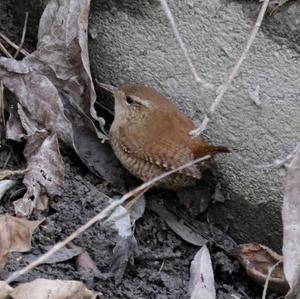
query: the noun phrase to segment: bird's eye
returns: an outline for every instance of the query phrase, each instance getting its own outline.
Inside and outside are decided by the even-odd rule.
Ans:
[[[131,105],[132,103],[133,105],[134,101],[131,97],[127,96],[126,99],[127,104]]]

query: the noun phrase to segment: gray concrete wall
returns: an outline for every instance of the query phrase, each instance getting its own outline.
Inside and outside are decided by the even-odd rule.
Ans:
[[[292,2],[273,17],[266,19],[250,53],[232,87],[225,97],[206,133],[212,143],[221,144],[229,143],[242,155],[257,164],[285,157],[299,139],[300,131],[300,72],[299,39],[300,3]],[[196,85],[173,35],[169,24],[157,1],[99,0],[92,2],[90,21],[90,40],[89,44],[92,74],[103,82],[118,85],[125,83],[139,83],[152,86],[171,99],[196,122],[200,122],[203,118],[204,107],[212,102],[215,96],[215,92],[204,90]],[[208,81],[218,86],[222,83],[245,45],[259,10],[258,1],[227,1],[223,0],[195,1],[191,0],[177,1],[169,1],[180,31],[199,74]],[[256,241],[271,245],[278,249],[281,242],[281,217],[280,210],[283,192],[283,184],[286,172],[284,168],[265,171],[258,171],[244,164],[232,156],[228,155],[218,158],[218,172],[226,198],[225,204],[216,204],[210,213],[219,226],[229,225],[229,231],[239,241]],[[262,106],[257,106],[250,96],[259,85],[259,97]]]

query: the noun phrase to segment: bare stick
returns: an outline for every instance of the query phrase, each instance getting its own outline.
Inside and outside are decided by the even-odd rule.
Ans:
[[[13,57],[1,42],[0,43],[0,49],[7,57],[12,58],[13,58]]]
[[[274,270],[282,261],[280,260],[271,267],[268,268],[268,273],[264,286],[262,297],[262,299],[266,299],[266,296],[269,282],[271,278],[272,273]]]
[[[4,34],[0,32],[0,37],[5,41],[11,46],[17,50],[19,47],[14,43],[7,37]],[[20,49],[20,52],[25,56],[31,55],[30,54],[30,53],[23,49]]]
[[[3,129],[5,127],[5,123],[4,110],[4,86],[2,80],[0,80],[0,107],[1,113],[0,111],[1,115],[1,124],[3,125]]]
[[[27,11],[25,14],[24,26],[23,27],[22,36],[19,46],[14,55],[14,58],[18,58],[17,57],[21,50],[23,46],[25,39],[26,32],[27,28],[28,18],[29,14]]]
[[[207,82],[203,79],[201,79],[196,70],[190,58],[186,47],[177,28],[174,18],[168,5],[166,0],[160,0],[161,5],[166,15],[169,20],[175,36],[182,50],[187,62],[196,82],[199,83],[203,84],[205,87],[209,88],[213,88],[212,84],[211,84]]]
[[[176,172],[188,167],[192,165],[211,158],[210,154],[205,156],[189,162],[173,170],[164,173],[144,183],[138,187],[129,192],[122,196],[122,198],[113,202],[75,231],[69,236],[61,242],[57,243],[47,252],[25,267],[13,273],[5,280],[5,284],[3,286],[7,285],[22,275],[26,273],[46,260],[56,252],[72,241],[82,233],[94,224],[99,221],[103,220],[109,216],[115,209],[129,199],[136,196],[141,196],[141,192],[147,189],[157,182],[166,177]]]
[[[300,143],[297,143],[295,147],[292,150],[285,158],[281,159],[275,159],[273,162],[269,163],[265,163],[255,164],[249,160],[248,160],[237,153],[229,146],[229,148],[234,156],[240,161],[244,164],[255,169],[263,170],[267,169],[278,168],[282,166],[292,159],[294,156],[297,150],[300,145]]]
[[[227,91],[235,77],[237,76],[239,70],[242,63],[245,59],[256,37],[258,31],[260,27],[266,11],[269,3],[269,0],[265,0],[263,4],[259,14],[256,22],[251,33],[250,37],[242,54],[235,65],[228,78],[224,85],[222,87],[219,93],[213,102],[209,110],[209,114],[211,115],[213,114],[220,103],[226,91]],[[190,134],[195,137],[195,136],[199,136],[206,128],[208,123],[211,119],[206,115],[201,125],[196,129],[191,131]]]

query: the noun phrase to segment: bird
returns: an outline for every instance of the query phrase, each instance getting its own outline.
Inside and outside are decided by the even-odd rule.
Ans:
[[[176,105],[170,100],[151,87],[140,85],[124,85],[119,88],[109,87],[105,84],[99,84],[104,88],[112,92],[114,99],[114,119],[109,131],[109,141],[116,156],[124,167],[133,175],[143,181],[147,181],[167,171],[175,169],[192,160],[209,154],[212,155],[219,153],[229,152],[228,148],[224,146],[217,146],[206,144],[200,136],[192,137],[189,132],[196,128],[196,126],[191,119],[178,109]],[[163,179],[156,184],[159,187],[174,190],[195,184],[202,176],[203,171],[210,167],[211,161],[206,161],[190,166],[168,176]]]

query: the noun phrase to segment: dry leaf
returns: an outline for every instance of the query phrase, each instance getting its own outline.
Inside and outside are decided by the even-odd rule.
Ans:
[[[113,255],[111,265],[111,273],[113,273],[115,280],[115,284],[120,284],[124,275],[128,262],[132,262],[133,264],[133,259],[135,254],[137,250],[137,242],[134,236],[130,234],[130,236],[120,238],[113,250]]]
[[[210,255],[208,249],[205,244],[197,253],[194,258],[191,264],[190,273],[189,289],[190,299],[216,299],[216,294],[214,276]]]
[[[98,138],[107,139],[103,130],[98,130],[91,119],[97,120],[99,126],[103,128],[104,120],[98,117],[93,106],[96,97],[90,72],[87,42],[87,31],[90,0],[73,0],[59,1],[53,0],[48,3],[40,21],[37,50],[22,61],[17,61],[13,59],[0,58],[0,79],[9,90],[16,95],[18,103],[27,112],[29,119],[35,122],[35,129],[45,129],[51,132],[55,132],[60,139],[73,148],[82,160],[90,169],[110,182],[119,184],[123,179],[125,172],[116,158],[108,144],[101,143]],[[13,107],[7,135],[16,140],[22,139],[22,133],[19,129],[18,115],[14,115],[17,108]],[[23,128],[26,124],[20,114],[22,110],[18,108],[18,112]],[[17,120],[14,127],[12,121]],[[7,103],[11,105],[16,103]]]
[[[23,299],[27,298],[34,299],[65,299],[69,298],[76,299],[96,299],[100,293],[96,293],[86,288],[82,282],[78,281],[69,281],[55,280],[41,279],[37,279],[32,282],[21,284],[14,289],[9,295],[14,299]]]
[[[31,250],[31,240],[33,232],[44,220],[36,221],[31,221],[15,217],[6,214],[1,216],[0,217],[0,232],[1,230],[0,239],[0,269],[2,269],[5,265],[8,253],[14,251],[21,252],[25,252]]]
[[[195,219],[188,215],[185,210],[181,208],[177,209],[174,205],[170,205],[166,200],[162,200],[155,196],[150,196],[147,202],[147,207],[158,215],[161,219],[165,221],[172,230],[185,241],[197,246],[201,246],[205,245],[208,241],[212,243],[219,248],[228,253],[237,245],[233,239],[223,232],[211,224],[199,221]]]
[[[0,183],[0,200],[1,200],[5,193],[16,184],[16,182],[12,180],[1,180]]]
[[[288,168],[288,173],[286,183],[282,212],[283,224],[283,247],[284,273],[287,280],[291,288],[286,298],[288,299],[299,298],[300,282],[300,206],[300,144],[299,144],[294,158]]]
[[[71,242],[66,246],[74,250],[79,250],[80,252],[80,254],[76,257],[75,261],[77,266],[82,268],[84,269],[88,269],[93,273],[95,277],[102,279],[104,276],[97,267],[96,263],[94,262],[87,251]]]
[[[0,180],[2,180],[7,177],[9,177],[23,175],[29,170],[26,169],[22,169],[18,170],[1,170],[0,173]]]
[[[13,290],[13,288],[12,288],[4,282],[2,281],[0,281],[0,299],[4,299],[9,298],[8,296]]]
[[[6,123],[6,138],[9,139],[14,140],[21,143],[22,139],[26,136],[26,134],[23,127],[22,126],[19,115],[17,109],[17,103],[11,95],[10,100],[10,105],[5,105],[7,110],[9,111],[9,118]]]
[[[172,212],[168,210],[163,206],[158,204],[153,200],[152,200],[147,203],[148,207],[162,218],[174,232],[178,235],[184,240],[189,243],[198,246],[202,246],[206,244],[207,243],[207,239],[203,238],[200,233],[196,232],[191,228],[178,220],[178,218]]]
[[[277,10],[287,2],[291,0],[270,0],[269,3],[268,7],[268,11],[269,15],[273,15]]]
[[[130,214],[125,207],[119,206],[111,215],[106,222],[113,224],[114,228],[118,231],[119,239],[113,250],[113,255],[111,265],[111,272],[114,276],[116,284],[121,283],[123,277],[128,263],[130,260],[133,264],[135,254],[136,254],[138,246],[137,247],[137,242],[134,236],[133,229],[135,221],[140,218],[144,214],[145,206],[145,199],[142,195],[133,205],[130,210]]]
[[[282,256],[279,255],[266,246],[254,243],[245,244],[239,245],[236,249],[232,251],[232,255],[237,258],[240,263],[245,269],[249,277],[251,277],[254,281],[263,286],[264,286],[268,273],[268,269],[274,265],[279,262],[279,263],[272,272],[269,282],[268,287],[272,290],[284,294],[288,291],[289,287],[287,282],[284,276],[283,269]]]
[[[78,256],[82,253],[82,249],[78,247],[73,249],[69,248],[63,247],[48,258],[40,264],[54,264],[67,261],[73,258]],[[30,263],[37,259],[37,256],[33,254],[24,254],[22,260],[28,262],[26,263]],[[45,248],[42,248],[46,251],[49,251],[52,247],[53,246],[45,246]]]
[[[52,134],[48,137],[46,131],[36,131],[33,135],[29,136],[24,152],[24,154],[27,160],[27,165],[28,171],[25,175],[23,182],[27,186],[27,191],[22,198],[14,202],[16,214],[22,216],[27,216],[31,214],[33,210],[44,211],[48,206],[48,198],[61,194],[63,190],[64,170],[64,164],[59,150],[59,146],[56,134]]]

